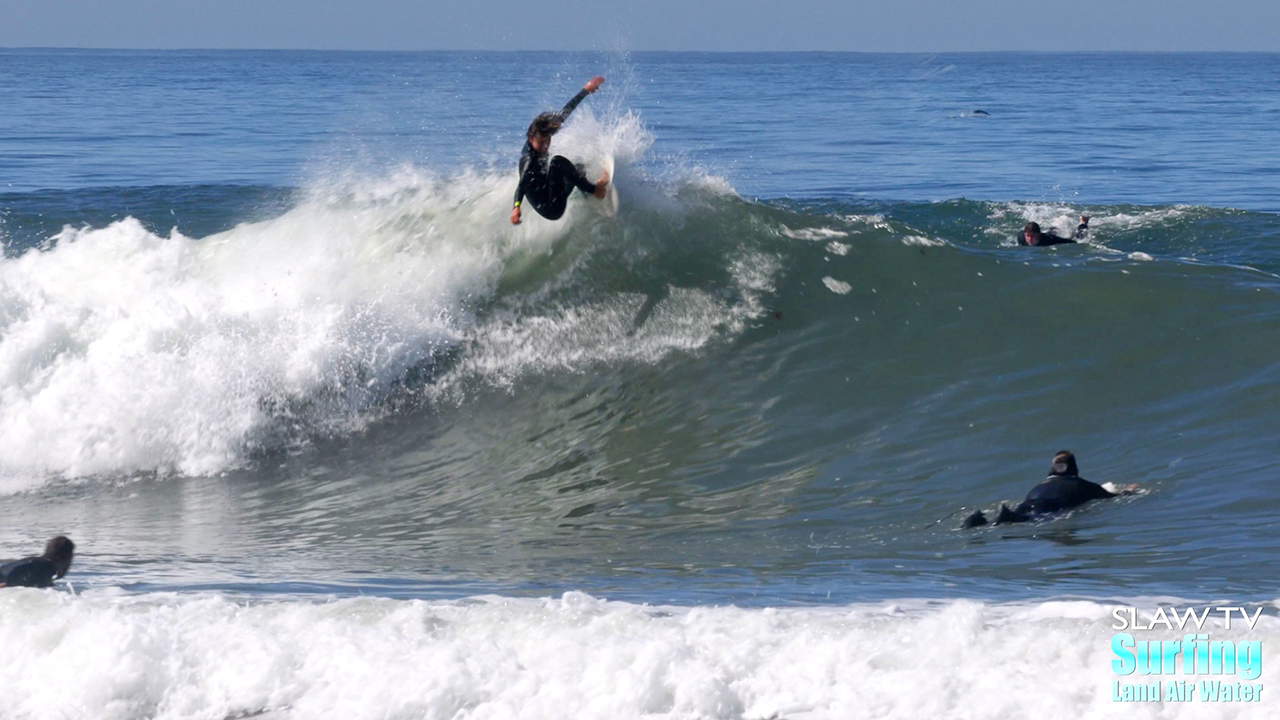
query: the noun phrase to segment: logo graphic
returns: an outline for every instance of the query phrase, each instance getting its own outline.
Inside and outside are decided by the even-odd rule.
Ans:
[[[1182,638],[1173,639],[1138,639],[1130,632],[1118,632],[1112,636],[1110,646],[1114,659],[1110,660],[1113,672],[1131,681],[1142,675],[1150,680],[1131,682],[1117,679],[1112,682],[1112,701],[1120,702],[1260,702],[1264,683],[1242,682],[1256,680],[1262,672],[1262,649],[1260,640],[1213,640],[1208,632],[1200,632],[1211,615],[1220,613],[1224,630],[1231,630],[1235,615],[1252,631],[1261,615],[1261,607],[1251,615],[1242,607],[1205,607],[1199,614],[1195,609],[1157,608],[1145,623],[1135,608],[1118,607],[1113,610],[1113,631],[1151,631],[1159,629],[1183,632]]]

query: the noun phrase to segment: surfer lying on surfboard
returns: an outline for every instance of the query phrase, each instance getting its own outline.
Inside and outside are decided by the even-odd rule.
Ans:
[[[1021,504],[1015,510],[1002,503],[994,521],[989,521],[981,510],[976,511],[963,522],[962,528],[970,528],[990,524],[1000,524],[1029,521],[1046,515],[1075,507],[1095,499],[1103,499],[1133,494],[1137,488],[1136,484],[1117,487],[1110,483],[1100,485],[1080,477],[1075,457],[1070,451],[1060,451],[1054,456],[1048,477],[1032,489]]]
[[[65,536],[58,536],[48,541],[43,556],[33,556],[0,565],[0,587],[16,587],[21,586],[43,588],[52,586],[55,579],[62,578],[67,572],[72,562],[75,544]]]
[[[514,198],[514,206],[510,216],[512,224],[520,224],[522,201],[527,198],[536,211],[546,219],[557,220],[564,214],[568,199],[575,187],[599,199],[604,199],[610,179],[606,170],[594,184],[587,180],[581,167],[561,156],[547,157],[551,138],[561,127],[565,120],[586,96],[595,92],[604,81],[604,77],[596,76],[587,82],[581,90],[558,112],[546,112],[537,116],[529,126],[519,165],[520,177]]]
[[[1044,233],[1037,222],[1028,222],[1018,237],[1018,244],[1022,246],[1044,246],[1058,244],[1073,244],[1087,235],[1090,216],[1081,215],[1080,223],[1070,238],[1064,238],[1051,233]]]

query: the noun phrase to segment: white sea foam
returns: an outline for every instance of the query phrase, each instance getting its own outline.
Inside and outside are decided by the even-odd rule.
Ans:
[[[581,370],[591,365],[621,361],[656,362],[672,351],[695,351],[722,337],[731,337],[741,332],[750,320],[765,312],[760,298],[772,290],[781,262],[772,255],[745,251],[729,264],[736,297],[731,301],[701,289],[669,286],[660,297],[625,292],[613,293],[605,299],[568,306],[556,304],[530,312],[500,312],[472,332],[468,353],[453,371],[429,390],[435,394],[452,394],[458,381],[479,378],[508,387],[525,373],[553,370]]]
[[[246,717],[284,718],[440,718],[625,720],[633,718],[818,719],[1015,718],[1262,718],[1274,716],[1274,700],[1257,703],[1119,703],[1112,700],[1112,681],[1139,681],[1112,671],[1110,606],[1086,601],[1001,605],[967,601],[894,603],[806,609],[661,608],[600,600],[578,592],[544,600],[485,597],[451,603],[364,598],[325,602],[282,600],[244,604],[221,596],[131,595],[99,590],[80,595],[20,589],[0,595],[0,630],[6,639],[0,670],[6,717],[25,719],[91,717],[107,720]],[[1280,641],[1280,620],[1265,616],[1247,637],[1267,648]],[[1268,688],[1278,680],[1276,667],[1264,661],[1258,681]],[[1206,628],[1215,639],[1244,639],[1246,631]]]
[[[272,413],[305,413],[330,422],[348,421],[369,405],[371,397],[467,324],[462,299],[486,292],[501,269],[499,254],[485,236],[498,221],[484,222],[482,203],[437,208],[433,218],[413,218],[413,199],[425,194],[413,190],[396,203],[303,204],[278,219],[235,229],[199,242],[176,234],[158,237],[130,218],[101,229],[64,229],[51,249],[0,262],[0,298],[6,319],[0,348],[0,472],[82,475],[138,470],[208,473],[224,469],[238,460],[246,445],[262,441]]]
[[[907,246],[926,247],[943,247],[947,245],[946,241],[940,239],[927,237],[918,235],[910,235],[902,237],[902,243]]]
[[[848,237],[848,232],[830,228],[808,228],[792,229],[784,225],[780,227],[779,232],[784,236],[792,239],[810,241],[819,241],[828,240],[834,238],[841,238]]]
[[[891,233],[896,232],[895,228],[887,220],[883,214],[850,214],[838,216],[842,221],[855,225],[866,225],[875,230],[886,231]]]
[[[853,289],[849,283],[838,280],[829,276],[823,276],[822,282],[827,289],[836,294],[843,295],[848,294]]]
[[[1008,238],[1016,236],[1025,222],[1036,222],[1045,231],[1070,236],[1077,225],[1082,213],[1080,209],[1060,204],[1011,202],[992,205],[990,217],[996,224],[987,228],[985,233]],[[1188,215],[1194,208],[1187,206],[1169,206],[1149,209],[1132,213],[1112,213],[1092,215],[1090,219],[1090,233],[1122,231],[1165,224]],[[1015,244],[1015,239],[1008,239],[1007,244]],[[1010,220],[1017,223],[1017,227],[1011,227]]]

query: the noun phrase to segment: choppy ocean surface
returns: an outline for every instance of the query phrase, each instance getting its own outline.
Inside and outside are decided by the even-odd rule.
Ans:
[[[1263,641],[1262,684],[1274,682],[1280,635],[1280,498],[1280,56],[1260,54],[731,55],[0,51],[0,558],[33,554],[60,532],[78,543],[76,562],[58,589],[0,591],[0,688],[17,718],[924,718],[1274,717],[1277,702],[1114,702],[1112,607],[1238,605],[1265,609],[1254,630],[1215,628],[1213,637]],[[534,113],[559,107],[595,73],[609,78],[554,139],[553,150],[590,165],[613,153],[622,210],[611,218],[579,195],[562,221],[507,222],[524,128]],[[1141,493],[1031,525],[958,531],[966,512],[1020,500],[1062,448],[1076,452],[1085,478],[1141,485]],[[1019,249],[1013,235],[1029,220],[1068,234],[1082,213],[1094,218],[1085,244]]]

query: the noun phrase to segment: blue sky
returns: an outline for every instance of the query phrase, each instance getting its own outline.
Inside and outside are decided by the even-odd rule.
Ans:
[[[283,0],[0,0],[0,47],[227,48],[394,50],[693,50],[726,51],[808,50],[854,51],[1128,50],[1145,51],[1260,50],[1280,52],[1280,0],[769,0],[559,0],[530,3],[513,0]]]

